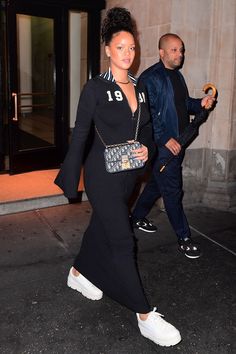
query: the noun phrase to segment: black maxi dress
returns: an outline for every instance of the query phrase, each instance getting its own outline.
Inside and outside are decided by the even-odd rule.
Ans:
[[[131,228],[129,218],[128,201],[133,190],[138,176],[142,169],[115,173],[109,173],[105,170],[104,155],[104,146],[96,132],[92,144],[84,165],[85,190],[92,207],[92,216],[88,227],[83,237],[82,245],[73,266],[90,281],[107,295],[136,313],[146,313],[150,311],[150,306],[145,296],[135,261],[133,232]],[[76,197],[86,141],[92,125],[95,125],[107,145],[119,143],[134,139],[135,130],[137,121],[138,111],[132,113],[126,97],[119,86],[115,82],[110,71],[88,81],[84,87],[80,97],[75,125],[69,150],[57,176],[55,182],[64,192],[65,196],[69,198]],[[138,140],[148,147],[153,148],[151,127],[144,88],[138,86],[135,79],[130,75],[129,77],[135,85],[136,96],[140,103],[141,110]]]

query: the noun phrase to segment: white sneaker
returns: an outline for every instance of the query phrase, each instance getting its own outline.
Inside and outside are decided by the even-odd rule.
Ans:
[[[149,313],[148,319],[142,321],[137,313],[138,324],[141,334],[145,337],[151,340],[157,344],[161,346],[172,346],[177,344],[181,341],[181,337],[179,331],[172,325],[163,319],[162,320],[163,315],[154,311],[156,311],[156,307],[154,307],[153,311]]]
[[[68,278],[67,281],[67,285],[71,288],[78,291],[78,292],[82,293],[82,295],[89,299],[94,300],[100,300],[103,296],[103,292],[95,286],[81,274],[78,275],[80,276],[74,276],[72,272],[73,267],[72,267],[69,272]]]

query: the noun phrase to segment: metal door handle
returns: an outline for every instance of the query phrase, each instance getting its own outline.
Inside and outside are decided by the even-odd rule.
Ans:
[[[15,114],[12,119],[14,121],[18,121],[18,106],[17,93],[13,92],[12,95],[13,99],[14,97],[14,102]]]

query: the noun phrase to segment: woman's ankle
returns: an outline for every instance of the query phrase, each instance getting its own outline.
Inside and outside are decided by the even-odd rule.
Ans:
[[[140,312],[138,315],[140,320],[144,321],[147,320],[147,319],[149,315],[149,313],[144,314],[140,314]]]
[[[80,275],[80,271],[79,273],[73,266],[72,268],[72,274],[75,276],[79,276]]]

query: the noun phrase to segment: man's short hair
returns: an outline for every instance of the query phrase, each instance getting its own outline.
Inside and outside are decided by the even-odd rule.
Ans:
[[[164,44],[169,38],[173,38],[178,39],[182,42],[183,42],[181,38],[176,34],[172,33],[167,33],[163,35],[162,35],[159,40],[158,47],[159,49],[163,49],[164,45]]]

